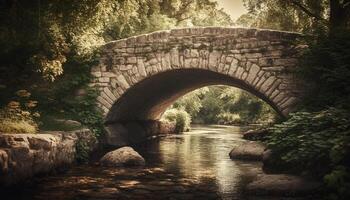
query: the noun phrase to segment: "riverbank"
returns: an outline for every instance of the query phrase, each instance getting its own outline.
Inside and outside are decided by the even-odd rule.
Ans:
[[[244,192],[247,185],[263,174],[261,162],[249,161],[231,160],[227,154],[231,150],[233,145],[243,141],[241,133],[249,129],[249,127],[226,126],[215,125],[211,126],[193,126],[191,131],[180,134],[170,134],[148,140],[144,143],[132,146],[146,161],[144,167],[104,167],[99,164],[98,159],[89,164],[74,166],[64,173],[35,178],[32,183],[19,188],[3,191],[3,199],[17,199],[21,200],[42,199],[164,199],[219,199],[242,200],[281,199],[273,195],[261,197]],[[294,200],[306,198],[286,198]]]
[[[270,189],[269,193],[262,192],[255,184],[263,179],[272,180],[262,170],[262,163],[248,160],[231,160],[228,155],[232,147],[245,141],[241,134],[251,128],[246,126],[232,126],[212,125],[210,126],[193,126],[191,131],[180,134],[167,134],[132,146],[145,160],[145,167],[110,167],[102,166],[98,161],[103,154],[88,164],[73,166],[64,173],[53,174],[34,178],[29,184],[24,184],[19,187],[13,187],[2,192],[4,199],[34,200],[39,199],[165,199],[219,199],[242,200],[275,200],[279,199],[298,200],[310,199],[309,194],[300,193],[286,197],[279,196],[274,192],[280,192],[280,186],[275,191]],[[265,182],[265,188],[272,188],[277,185],[272,186]],[[275,179],[281,184],[288,179]]]
[[[93,132],[88,129],[82,128],[72,131],[42,131],[36,134],[20,134],[0,133],[0,185],[8,187],[18,184],[22,184],[26,181],[36,176],[41,176],[49,174],[56,171],[62,171],[68,169],[77,162],[88,162],[95,159],[107,150],[113,150],[119,147],[144,142],[148,139],[160,135],[171,134],[175,129],[174,124],[165,122],[155,121],[135,121],[108,125],[106,129],[107,133],[98,141]],[[90,158],[93,152],[95,153],[94,158]]]
[[[320,192],[321,190],[322,183],[313,179],[308,178],[291,174],[277,173],[279,172],[271,173],[271,168],[279,168],[278,163],[271,162],[270,157],[271,152],[261,140],[269,134],[268,129],[253,129],[242,133],[240,137],[244,140],[237,143],[230,152],[229,155],[232,160],[246,160],[262,162],[262,167],[263,173],[258,175],[250,182],[249,182],[245,188],[245,192],[257,196],[275,196],[283,198],[290,197],[299,197],[308,196],[312,197]],[[284,171],[288,171],[286,168]]]
[[[89,154],[97,149],[98,145],[98,141],[92,132],[88,129],[79,129],[81,130],[62,132],[64,131],[48,131],[35,134],[0,134],[0,185],[5,186],[10,186],[21,183],[35,176],[51,173],[52,171],[65,169],[74,164],[81,153]]]

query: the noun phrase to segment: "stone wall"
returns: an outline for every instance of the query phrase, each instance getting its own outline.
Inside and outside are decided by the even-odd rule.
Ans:
[[[85,143],[91,151],[97,148],[97,140],[93,134],[89,129],[76,130],[78,131],[64,132],[55,131],[53,132],[45,132],[38,134],[4,134],[0,133],[0,185],[9,186],[18,183],[39,174],[46,174],[57,168],[63,168],[70,165],[75,162],[76,152],[76,145],[79,140]]]
[[[306,46],[294,46],[295,41],[302,36],[297,33],[278,31],[254,29],[234,28],[209,27],[205,28],[190,28],[176,29],[151,33],[111,42],[102,47],[102,52],[99,64],[92,69],[92,74],[95,78],[91,85],[98,88],[101,92],[100,96],[97,98],[99,106],[107,116],[105,121],[114,121],[123,120],[123,115],[115,114],[118,109],[118,101],[132,88],[144,80],[149,79],[158,74],[169,71],[183,69],[200,69],[222,74],[240,82],[234,86],[240,87],[260,96],[274,107],[281,115],[286,115],[293,110],[301,94],[301,90],[292,72],[296,69],[300,50]],[[130,107],[142,107],[142,105],[130,105]],[[156,119],[152,116],[147,119]],[[150,113],[153,107],[149,107]],[[147,118],[146,115],[139,118]]]

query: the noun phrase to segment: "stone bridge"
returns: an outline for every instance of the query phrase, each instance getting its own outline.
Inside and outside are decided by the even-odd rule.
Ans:
[[[102,47],[101,56],[99,64],[92,68],[92,73],[95,78],[91,85],[97,87],[101,92],[98,98],[98,104],[105,114],[106,123],[113,123],[122,121],[143,120],[157,120],[169,105],[186,93],[201,87],[216,84],[229,85],[243,89],[261,98],[274,108],[281,116],[287,116],[297,105],[301,92],[293,72],[296,68],[300,49],[294,43],[302,35],[295,33],[270,30],[235,28],[207,27],[205,28],[185,28],[151,33],[111,42]]]

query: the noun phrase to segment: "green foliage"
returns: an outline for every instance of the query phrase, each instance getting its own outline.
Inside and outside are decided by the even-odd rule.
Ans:
[[[248,13],[241,16],[236,22],[236,24],[250,27],[267,28],[281,30],[300,32],[311,34],[317,34],[317,32],[321,31],[329,35],[345,30],[350,31],[350,7],[347,1],[339,0],[244,0],[245,7],[248,9]]]
[[[175,123],[175,127],[176,132],[184,132],[189,130],[190,129],[191,117],[187,112],[181,109],[177,109],[173,108],[168,110],[163,114],[162,119],[171,122]]]
[[[290,172],[307,174],[319,178],[325,176],[324,181],[332,188],[336,185],[339,190],[342,187],[348,186],[350,179],[345,180],[345,177],[349,177],[350,150],[349,146],[350,138],[350,117],[347,110],[334,108],[330,108],[320,112],[299,112],[291,114],[291,118],[281,124],[278,124],[269,129],[271,133],[267,138],[267,145],[280,159],[282,165],[288,166]],[[341,166],[346,166],[346,168],[338,168]]]
[[[199,123],[216,124],[214,123],[226,124],[249,123],[272,123],[275,119],[277,115],[269,105],[258,98],[250,94],[239,89],[225,86],[210,86],[199,89],[187,94],[176,101],[173,105],[174,108],[183,109],[190,114],[194,122]]]
[[[348,103],[350,99],[350,32],[340,32],[329,37],[321,35],[310,43],[309,47],[305,52],[302,58],[300,72],[300,77],[306,81],[309,86],[304,99],[304,107],[310,110],[318,110],[323,109],[328,106],[342,106],[350,110],[349,104]]]
[[[349,146],[350,141],[349,128],[350,72],[350,7],[344,1],[338,0],[331,1],[327,0],[315,1],[253,0],[244,0],[249,13],[242,16],[237,20],[237,24],[262,28],[270,28],[307,33],[313,36],[308,39],[308,46],[301,60],[298,74],[308,87],[303,87],[306,91],[300,109],[309,112],[299,112],[292,114],[290,119],[271,128],[272,135],[268,138],[268,146],[274,152],[276,164],[295,173],[303,173],[323,178],[328,190],[326,199],[350,199],[348,190],[350,182],[349,171],[350,161],[349,157],[350,153]]]
[[[13,92],[23,88],[33,91],[35,97],[42,103],[39,108],[45,116],[57,116],[63,119],[71,119],[79,121],[93,130],[97,135],[101,134],[103,129],[102,120],[102,114],[96,109],[95,100],[98,92],[87,87],[90,79],[90,67],[94,62],[96,51],[99,47],[109,41],[158,30],[179,27],[218,25],[231,25],[232,21],[227,14],[217,8],[217,3],[207,0],[131,0],[125,1],[91,0],[74,1],[64,0],[40,1],[10,0],[2,3],[0,13],[0,43],[1,47],[0,52],[0,107],[4,107],[13,96]],[[84,94],[77,99],[75,92],[82,90]]]
[[[203,106],[202,107],[201,98],[210,90],[206,87],[203,88],[199,89],[198,89],[185,95],[179,99],[173,104],[173,108],[182,109],[189,113],[192,118],[195,118]]]
[[[324,181],[326,185],[329,190],[328,199],[334,200],[341,199],[348,199],[350,196],[350,190],[349,192],[350,184],[350,173],[348,167],[342,166],[338,166],[333,169],[331,173],[327,174],[324,178]]]
[[[230,125],[235,124],[241,124],[242,122],[241,118],[239,114],[230,113],[226,112],[222,113],[220,113],[217,117],[219,125],[220,124],[226,124]]]
[[[1,72],[0,79],[6,80],[7,85],[29,86],[39,79],[53,81],[64,72],[64,64],[72,58],[83,60],[89,60],[98,47],[110,41],[148,32],[177,27],[219,25],[231,25],[232,21],[227,14],[217,8],[217,4],[208,0],[181,0],[136,0],[120,1],[98,0],[84,0],[80,1],[60,0],[43,1],[39,0],[28,1],[24,0],[9,0],[1,4],[0,17],[1,21],[0,26],[1,33],[0,38],[0,68]],[[9,80],[8,75],[18,78]]]
[[[201,99],[202,108],[199,113],[198,117],[194,120],[202,122],[206,124],[214,124],[218,122],[217,116],[222,112],[223,112],[223,105],[224,103],[219,97],[223,88],[217,87],[218,88],[212,87],[214,88],[209,88],[209,90]]]
[[[255,27],[289,31],[302,32],[309,32],[313,30],[317,26],[321,23],[311,17],[301,9],[289,1],[279,0],[257,0],[244,0],[245,5],[248,9],[248,13],[241,16],[236,22],[237,24],[250,27]],[[320,16],[326,14],[328,6],[323,0],[316,3],[313,1],[303,1],[302,4],[308,9]]]
[[[232,113],[236,113],[240,115],[242,122],[249,123],[258,123],[256,122],[265,123],[269,123],[272,121],[274,121],[277,115],[273,109],[269,105],[259,98],[249,93],[239,89],[226,87],[220,95],[220,99],[225,102],[224,106],[224,110]]]
[[[281,0],[244,0],[244,3],[249,12],[241,16],[236,22],[236,24],[250,27],[267,28],[271,29],[291,31],[307,33],[314,33],[320,30],[327,32],[336,32],[340,29],[348,29],[350,22],[350,14],[349,16],[350,7],[345,4],[342,0],[336,0],[332,1],[326,0],[304,0],[300,1],[288,0],[289,1]]]
[[[81,164],[82,163],[87,163],[89,160],[89,148],[87,144],[81,141],[78,141],[76,144],[76,161]]]
[[[324,111],[311,113],[307,112],[301,112],[293,113],[289,119],[281,124],[278,124],[270,128],[271,134],[268,138],[268,147],[280,156],[282,160],[297,171],[304,171],[308,173],[318,173],[321,175],[330,170],[333,165],[341,164],[344,160],[344,153],[343,151],[346,145],[344,143],[350,135],[350,118],[347,111],[333,108]]]
[[[70,59],[70,61],[65,64],[65,69],[66,73],[62,76],[58,78],[55,82],[50,84],[47,88],[40,88],[35,95],[36,95],[40,102],[44,102],[38,107],[45,114],[43,117],[51,116],[55,118],[77,120],[94,132],[97,137],[101,136],[103,133],[103,117],[101,112],[96,105],[96,97],[98,96],[98,92],[93,88],[87,86],[91,79],[90,68],[93,64],[94,60],[87,62],[82,62],[78,60]]]

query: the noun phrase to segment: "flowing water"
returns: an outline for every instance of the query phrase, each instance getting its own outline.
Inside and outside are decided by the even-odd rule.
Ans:
[[[245,185],[261,172],[261,164],[257,162],[231,161],[228,154],[234,145],[241,140],[241,133],[250,127],[228,126],[194,126],[191,131],[183,134],[163,136],[150,140],[142,145],[134,148],[145,158],[147,164],[145,168],[134,168],[130,169],[120,168],[107,168],[92,164],[73,167],[65,173],[37,179],[30,185],[24,188],[8,192],[7,197],[11,199],[48,199],[52,200],[67,199],[148,199],[240,199],[259,199],[255,197],[244,195],[243,189]]]

